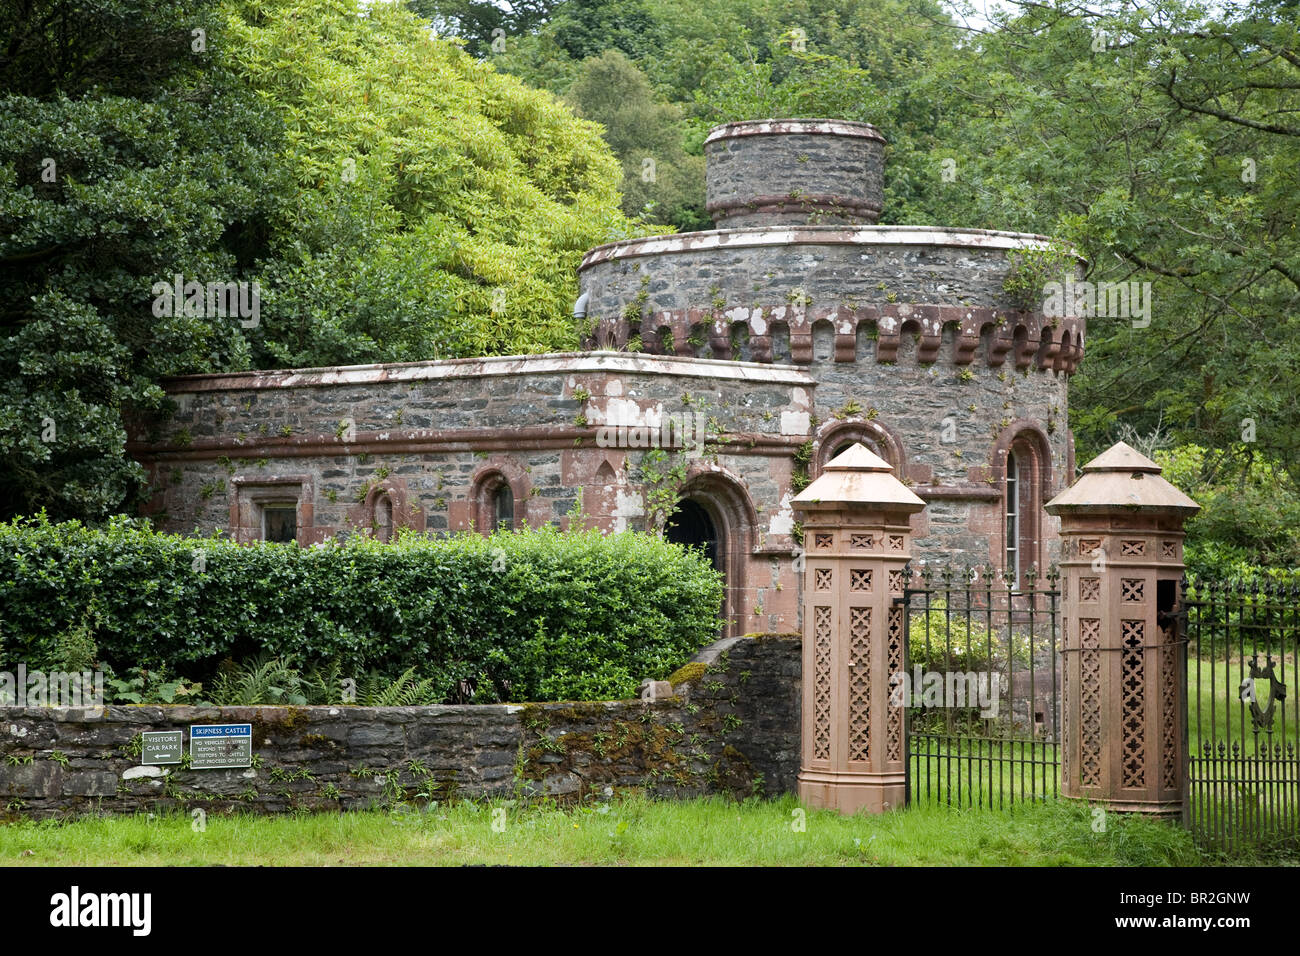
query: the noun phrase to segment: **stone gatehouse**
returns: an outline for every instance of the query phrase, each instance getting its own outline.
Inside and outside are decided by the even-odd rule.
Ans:
[[[874,224],[882,207],[885,140],[869,124],[777,119],[714,128],[707,141],[708,207],[718,229],[617,242],[588,251],[579,269],[581,295],[574,308],[588,352],[192,376],[166,384],[178,412],[157,432],[137,431],[129,449],[148,468],[154,492],[149,509],[161,529],[181,532],[223,530],[239,540],[295,540],[303,546],[358,532],[386,539],[402,526],[433,533],[555,523],[614,531],[665,525],[669,537],[703,546],[727,576],[726,633],[791,631],[799,627],[799,533],[789,501],[843,447],[861,441],[886,460],[928,507],[913,519],[913,550],[919,558],[1010,568],[1021,577],[1058,556],[1058,524],[1041,506],[1074,477],[1073,447],[1068,427],[1068,379],[1082,356],[1085,321],[1017,310],[1003,288],[1014,251],[1047,248],[1046,237],[993,231]]]

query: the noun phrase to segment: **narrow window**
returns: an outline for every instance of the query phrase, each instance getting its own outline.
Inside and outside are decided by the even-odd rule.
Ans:
[[[283,504],[265,504],[262,509],[262,537],[264,541],[285,543],[297,541],[297,504],[285,503]]]
[[[1006,465],[1006,510],[1005,519],[1006,569],[1012,577],[1013,588],[1019,589],[1021,581],[1021,569],[1020,532],[1021,521],[1020,480],[1018,463],[1014,453],[1008,453]]]
[[[393,523],[393,508],[391,499],[388,494],[383,494],[376,500],[375,517],[375,537],[382,542],[387,543],[392,539]]]
[[[499,529],[514,529],[514,499],[512,489],[503,481],[493,492],[493,501],[495,517],[495,527]]]

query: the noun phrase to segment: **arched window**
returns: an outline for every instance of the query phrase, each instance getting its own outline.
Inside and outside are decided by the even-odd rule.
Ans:
[[[494,519],[493,528],[511,530],[515,529],[514,496],[511,487],[502,480],[492,492],[492,499]]]
[[[815,442],[814,460],[809,471],[809,478],[814,479],[819,476],[828,462],[856,443],[860,443],[892,466],[896,477],[903,478],[905,474],[906,462],[901,440],[893,430],[877,421],[851,421],[839,423],[830,423],[822,428]]]
[[[478,474],[473,481],[470,499],[473,527],[483,534],[490,534],[500,529],[514,530],[526,523],[526,501],[527,485],[519,481],[517,475],[511,480],[508,464],[503,467],[499,465],[490,466]]]
[[[1006,467],[1005,518],[1005,566],[1016,586],[1022,581],[1022,555],[1021,540],[1022,520],[1021,483],[1019,479],[1019,468],[1016,456],[1013,452],[1008,454]]]
[[[1031,570],[1042,571],[1042,548],[1043,506],[1050,487],[1051,451],[1045,434],[1035,425],[1019,422],[1004,432],[997,443],[994,460],[996,469],[1000,470],[1003,485],[1001,563],[1016,589],[1036,585],[1030,578]]]
[[[390,542],[393,536],[393,503],[391,497],[387,494],[383,494],[376,501],[375,508],[374,533],[377,540],[386,543]]]

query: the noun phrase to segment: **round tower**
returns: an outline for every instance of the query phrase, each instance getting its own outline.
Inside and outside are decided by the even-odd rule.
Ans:
[[[772,120],[730,123],[714,128],[705,141],[707,209],[718,229],[787,224],[872,224],[878,220],[883,204],[884,137],[870,124],[838,121]]]
[[[707,207],[718,229],[634,239],[590,249],[580,267],[589,347],[728,363],[752,363],[802,370],[812,377],[811,389],[795,389],[791,406],[732,433],[723,414],[715,464],[741,477],[756,471],[745,448],[784,454],[785,466],[768,467],[771,482],[741,478],[757,512],[754,540],[771,549],[789,524],[789,501],[835,454],[857,440],[881,456],[928,506],[912,520],[916,557],[1008,568],[1020,579],[1058,556],[1058,524],[1041,506],[1072,479],[1074,464],[1068,425],[1068,379],[1082,357],[1085,324],[1081,316],[1049,317],[1031,302],[1017,301],[1005,289],[1016,254],[1050,248],[1049,237],[998,231],[878,224],[883,205],[885,138],[869,124],[826,120],[780,120],[731,123],[713,129],[706,141]]]

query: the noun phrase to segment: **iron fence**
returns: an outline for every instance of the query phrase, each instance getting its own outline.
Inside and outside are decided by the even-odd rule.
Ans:
[[[1020,802],[1057,797],[1060,783],[1060,690],[1061,684],[1059,576],[1054,566],[1043,577],[1033,568],[1017,588],[1015,581],[991,566],[936,569],[927,566],[910,572],[902,598],[907,632],[905,674],[896,678],[893,704],[906,707],[908,804],[930,803],[954,806],[1000,808]]]
[[[1297,646],[1300,633],[1300,588],[1271,581],[1184,581],[1179,620],[1188,646],[1187,689],[1187,781],[1184,821],[1203,845],[1228,851],[1246,848],[1295,848],[1300,840],[1300,763],[1296,750],[1300,731],[1300,695],[1288,696],[1288,686],[1297,665]]]

